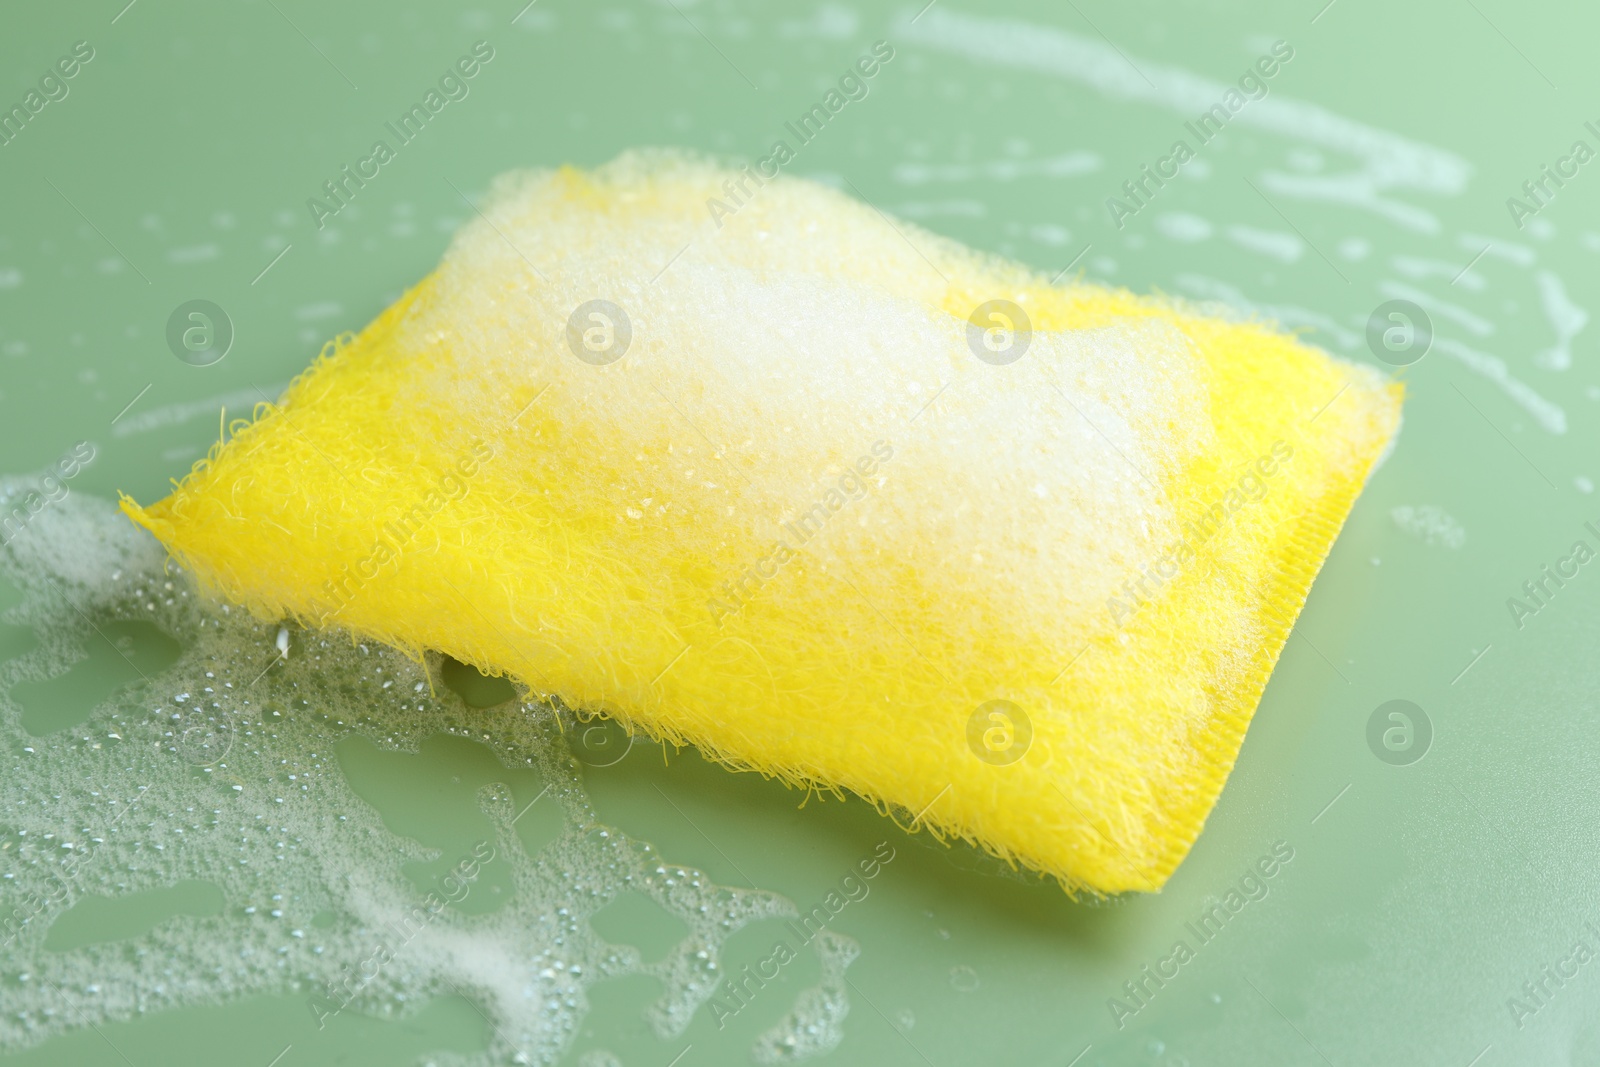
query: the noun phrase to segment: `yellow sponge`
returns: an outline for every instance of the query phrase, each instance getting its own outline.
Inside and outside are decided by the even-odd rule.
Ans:
[[[1266,680],[1331,540],[1399,425],[1401,387],[1256,323],[1222,321],[1176,302],[1080,284],[1057,288],[1021,266],[978,254],[812,182],[760,178],[661,152],[628,154],[589,174],[571,169],[506,175],[435,271],[362,332],[332,344],[276,405],[263,405],[159,504],[123,505],[213,591],[264,616],[339,627],[413,651],[434,649],[726,762],[807,786],[855,791],[912,823],[1057,876],[1070,891],[1157,890],[1187,852],[1223,785]]]

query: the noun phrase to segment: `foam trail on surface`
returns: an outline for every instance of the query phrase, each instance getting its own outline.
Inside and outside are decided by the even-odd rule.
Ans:
[[[1010,68],[1032,70],[1084,84],[1108,97],[1155,104],[1189,119],[1213,106],[1231,86],[1226,83],[1140,56],[1129,58],[1105,41],[1036,23],[968,14],[940,4],[913,21],[907,17],[898,22],[894,39]],[[1450,197],[1463,191],[1472,172],[1471,164],[1454,153],[1349,119],[1319,105],[1274,93],[1239,111],[1231,121],[1350,154],[1363,162],[1359,172],[1336,176],[1269,174],[1269,189],[1305,199],[1324,199],[1361,207],[1410,229],[1431,233],[1440,229],[1437,218],[1425,209],[1384,194],[1400,189]]]
[[[663,1039],[680,1035],[722,980],[721,954],[728,937],[757,920],[793,917],[794,905],[774,892],[719,886],[699,871],[667,861],[648,843],[599,822],[568,740],[579,731],[571,712],[555,705],[512,702],[495,711],[470,710],[419,665],[391,649],[250,619],[247,613],[205,603],[153,539],[129,526],[111,502],[75,493],[42,511],[0,551],[0,575],[23,593],[4,621],[32,629],[39,646],[0,666],[0,749],[6,783],[0,815],[0,907],[6,987],[0,1050],[26,1049],[75,1028],[263,994],[300,996],[321,1019],[345,1011],[406,1019],[440,996],[466,995],[493,1021],[486,1051],[475,1056],[439,1051],[430,1062],[468,1067],[556,1063],[579,1030],[595,983],[629,975],[650,976],[661,988],[645,1017]],[[506,783],[488,786],[477,799],[494,832],[458,855],[443,855],[395,833],[353,790],[333,753],[353,737],[404,754],[443,733],[487,745],[505,768]],[[73,669],[91,647],[133,623],[154,626],[183,649],[173,665],[111,696],[79,723],[33,733],[24,728],[23,693]],[[219,915],[173,917],[134,937],[62,950],[45,947],[55,920],[92,895],[117,899],[194,880],[218,887],[224,905]],[[590,916],[629,890],[645,895],[687,927],[685,935],[660,961],[646,962],[632,946],[609,944],[590,926]],[[476,915],[428,903],[483,893],[485,870],[506,871],[512,892],[500,907]],[[449,861],[458,878],[418,890],[406,868],[435,858]],[[524,834],[537,823],[551,839],[536,850],[526,847]],[[0,493],[33,480],[0,478]],[[372,963],[383,945],[393,958]]]

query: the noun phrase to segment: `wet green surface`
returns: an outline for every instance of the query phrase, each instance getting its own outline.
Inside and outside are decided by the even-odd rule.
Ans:
[[[1520,231],[1505,201],[1589,132],[1600,81],[1588,52],[1600,17],[1570,6],[1429,2],[1410,5],[1025,3],[920,5],[699,3],[322,6],[291,0],[219,6],[114,2],[12,12],[0,44],[7,107],[81,39],[95,56],[0,153],[0,468],[37,471],[88,439],[98,449],[69,492],[154,498],[215,440],[222,406],[235,418],[276,392],[335,333],[360,326],[430,268],[492,175],[511,167],[600,162],[633,145],[667,143],[756,158],[878,38],[897,49],[871,88],[798,155],[793,172],[855,185],[884,210],[1050,270],[1265,309],[1334,352],[1369,362],[1367,318],[1385,300],[1410,299],[1431,309],[1433,351],[1403,372],[1411,391],[1400,445],[1365,493],[1313,591],[1206,832],[1162,895],[1095,905],[905,834],[860,802],[814,801],[682,754],[596,735],[585,780],[604,821],[725,883],[776,890],[807,910],[882,839],[898,854],[835,927],[858,943],[844,1042],[821,1063],[1137,1065],[1591,1063],[1600,1058],[1600,968],[1584,967],[1521,1015],[1514,1001],[1600,919],[1596,851],[1600,577],[1586,566],[1520,621],[1506,603],[1599,524],[1594,328],[1583,328],[1600,254],[1600,163],[1582,167]],[[21,1065],[263,1064],[386,1064],[487,1047],[489,1024],[467,998],[438,999],[402,1023],[343,1014],[319,1031],[301,996],[282,995],[99,1025],[3,1059]],[[406,870],[420,890],[487,832],[477,788],[503,780],[521,807],[542,785],[463,737],[441,737],[406,756],[351,738],[338,749],[338,768],[389,827],[445,857]],[[654,982],[637,976],[599,987],[566,1064],[667,1065],[736,1064],[819,972],[808,953],[723,1029],[704,1011],[677,1042],[658,1041],[642,1019]],[[464,99],[453,102],[320,232],[305,203],[479,39],[496,49]],[[17,689],[30,733],[64,730],[172,652],[157,634],[115,631],[68,675]],[[1236,122],[1118,230],[1104,203],[1279,39],[1295,52]],[[64,946],[125,938],[216,903],[193,884],[72,909],[51,930]],[[209,367],[174,359],[165,337],[173,309],[195,298],[216,302],[233,324],[232,350]],[[654,906],[625,897],[595,918],[605,938],[662,954],[682,932]],[[1392,699],[1413,700],[1432,725],[1425,756],[1369,747],[1369,718]],[[1204,944],[1188,928],[1281,843],[1294,855]],[[1110,1004],[1184,938],[1194,955],[1121,1026]],[[760,960],[776,934],[767,920],[732,937],[729,970]],[[445,675],[481,716],[505,715],[503,690]],[[493,864],[462,908],[495,910],[513,888]],[[530,852],[556,831],[534,809],[516,830]],[[23,654],[32,636],[0,627],[0,654]],[[0,1012],[15,973],[0,962]]]

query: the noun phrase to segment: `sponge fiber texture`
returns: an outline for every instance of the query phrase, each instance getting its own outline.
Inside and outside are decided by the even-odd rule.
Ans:
[[[1373,370],[1341,362],[1264,324],[1090,284],[1053,285],[1025,267],[974,252],[818,184],[783,177],[761,186],[693,156],[642,151],[589,172],[570,169],[506,174],[433,272],[362,331],[331,343],[276,404],[263,404],[158,504],[123,506],[213,592],[260,614],[449,655],[645,733],[805,787],[856,792],[911,826],[971,841],[1081,891],[1157,890],[1186,854],[1220,792],[1279,651],[1342,521],[1400,425],[1401,388]]]

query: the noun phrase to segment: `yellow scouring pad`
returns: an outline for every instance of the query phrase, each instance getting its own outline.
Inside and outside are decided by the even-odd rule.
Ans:
[[[1177,302],[1082,284],[1054,286],[1022,266],[976,253],[809,181],[757,179],[677,154],[630,153],[596,170],[508,174],[433,273],[358,335],[332,344],[275,405],[262,405],[157,505],[122,504],[213,592],[267,617],[341,628],[413,651],[435,649],[638,729],[795,784],[853,791],[939,835],[956,835],[1059,878],[1070,891],[1157,890],[1191,847],[1220,791],[1280,649],[1343,519],[1400,425],[1401,387],[1255,322],[1224,321]]]

